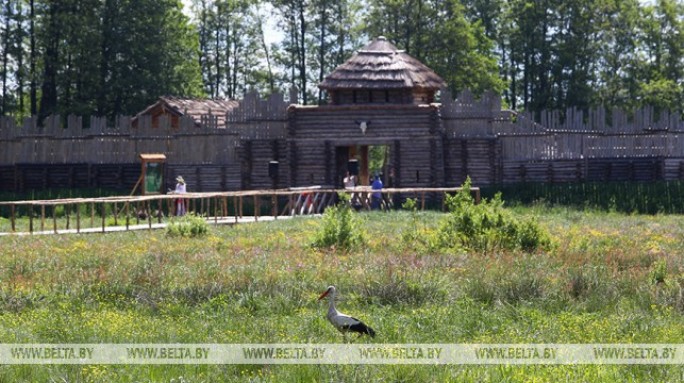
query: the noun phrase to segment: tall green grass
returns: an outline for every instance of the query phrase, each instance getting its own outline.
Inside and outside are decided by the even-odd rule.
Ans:
[[[521,204],[542,203],[572,207],[582,209],[586,208],[627,213],[654,214],[658,213],[671,214],[684,214],[684,181],[655,181],[650,183],[627,182],[606,182],[560,183],[556,184],[544,183],[529,183],[483,187],[481,192],[484,197],[491,198],[497,193],[502,193],[504,199],[510,204]]]
[[[495,250],[459,249],[427,249],[419,243],[404,240],[409,232],[428,235],[437,231],[446,214],[431,212],[353,213],[366,237],[365,245],[345,251],[309,246],[324,222],[308,218],[217,228],[201,237],[171,237],[160,231],[79,236],[0,237],[0,343],[335,343],[343,340],[325,318],[326,306],[315,299],[331,283],[340,291],[339,308],[364,320],[379,333],[372,343],[678,343],[684,338],[684,304],[681,292],[684,285],[684,226],[679,215],[648,216],[579,211],[560,207],[550,208],[538,205],[532,208],[519,207],[506,211],[518,219],[535,218],[558,245],[534,251],[500,248]],[[250,366],[64,366],[0,366],[0,382],[108,382],[115,381],[170,382],[248,381],[261,382],[337,381],[352,382],[418,381],[501,382],[559,381],[616,382],[680,382],[683,372],[682,366]]]

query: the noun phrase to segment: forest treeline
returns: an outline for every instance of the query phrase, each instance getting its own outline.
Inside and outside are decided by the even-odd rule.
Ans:
[[[477,94],[489,89],[500,93],[509,109],[537,111],[570,107],[586,108],[599,105],[631,109],[645,105],[681,112],[684,99],[684,1],[672,0],[440,0],[188,0],[189,11],[184,12],[181,0],[2,0],[0,8],[0,114],[21,117],[32,115],[69,114],[109,116],[137,113],[162,95],[237,98],[253,88],[265,95],[297,86],[301,104],[325,103],[325,95],[316,88],[319,81],[371,39],[381,35],[429,66],[445,79],[452,93],[468,88]]]

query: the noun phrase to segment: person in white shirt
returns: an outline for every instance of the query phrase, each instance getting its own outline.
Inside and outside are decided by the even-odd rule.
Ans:
[[[348,189],[350,188],[354,188],[356,185],[356,179],[354,175],[351,175],[349,171],[347,171],[343,181],[344,183],[344,187]]]
[[[182,216],[186,214],[186,206],[184,198],[178,198],[175,200],[176,208],[176,216]],[[177,183],[174,192],[176,194],[184,194],[187,192],[186,188],[186,184],[182,176],[178,176],[176,179]]]

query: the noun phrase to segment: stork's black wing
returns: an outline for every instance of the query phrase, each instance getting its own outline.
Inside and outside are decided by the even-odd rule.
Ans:
[[[352,318],[355,322],[355,323],[345,326],[345,330],[356,332],[362,334],[366,334],[372,337],[374,337],[376,333],[373,329],[361,321],[357,319],[352,317]]]

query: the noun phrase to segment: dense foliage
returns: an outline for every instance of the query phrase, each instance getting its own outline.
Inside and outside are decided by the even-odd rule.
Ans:
[[[344,251],[356,248],[364,243],[363,231],[358,218],[351,207],[349,195],[343,193],[339,195],[339,202],[334,206],[327,208],[323,215],[321,225],[313,240],[313,246],[319,248],[332,248]]]
[[[548,249],[550,245],[550,239],[548,233],[531,218],[521,219],[516,217],[503,207],[503,202],[499,193],[491,200],[484,200],[476,204],[471,194],[470,179],[468,179],[460,191],[453,196],[447,197],[447,205],[449,209],[449,213],[442,223],[437,233],[439,245],[444,248],[462,247],[467,249],[481,251],[494,251],[502,249],[519,249],[525,251],[534,251],[538,249]]]
[[[493,197],[497,193],[501,193],[504,199],[511,205],[523,204],[524,205],[535,204],[572,207],[584,209],[590,209],[628,213],[649,214],[684,214],[684,181],[659,181],[655,182],[594,182],[549,184],[545,183],[528,183],[505,185],[483,188],[482,192],[483,196]]]
[[[170,220],[165,229],[167,235],[171,237],[201,237],[206,235],[210,232],[209,225],[205,218],[191,213],[181,217],[175,217]]]
[[[161,95],[225,97],[240,98],[249,88],[268,93],[299,87],[299,101],[308,104],[325,102],[325,95],[315,87],[320,80],[372,38],[382,35],[435,70],[447,81],[452,93],[468,88],[478,93],[487,90],[500,91],[511,108],[531,110],[602,105],[627,109],[648,105],[680,112],[684,101],[684,4],[679,0],[658,0],[651,3],[637,0],[507,0],[362,0],[190,0],[184,15],[183,2],[176,0],[65,0],[5,0],[0,7],[0,115],[94,114],[107,116],[137,113]]]

